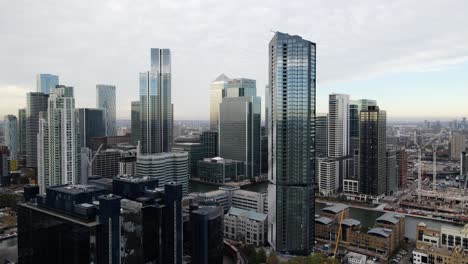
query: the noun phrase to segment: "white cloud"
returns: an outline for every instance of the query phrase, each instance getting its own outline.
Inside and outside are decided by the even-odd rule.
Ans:
[[[46,72],[59,74],[62,83],[76,87],[77,106],[94,107],[95,83],[111,83],[117,86],[118,116],[128,118],[130,114],[130,101],[138,98],[138,72],[149,69],[149,48],[154,47],[167,47],[173,50],[173,96],[176,118],[208,118],[208,83],[223,72],[232,77],[249,77],[257,80],[258,94],[262,96],[267,77],[267,44],[272,36],[271,29],[300,35],[318,44],[318,80],[320,84],[366,78],[397,72],[439,70],[467,61],[468,55],[468,17],[466,13],[468,2],[451,0],[443,1],[434,0],[364,1],[353,0],[331,1],[310,0],[294,1],[279,0],[267,1],[172,0],[146,1],[18,1],[3,2],[0,14],[0,90],[12,84],[33,89],[35,73]],[[20,103],[5,96],[0,96],[0,114],[15,112]]]

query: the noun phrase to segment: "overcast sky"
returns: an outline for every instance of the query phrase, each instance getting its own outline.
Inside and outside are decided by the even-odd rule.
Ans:
[[[117,116],[122,119],[130,117],[130,101],[138,99],[138,73],[150,69],[150,48],[170,48],[172,52],[172,92],[176,119],[208,119],[209,103],[208,84],[223,72],[231,78],[240,77],[257,79],[257,94],[263,97],[268,73],[268,43],[273,35],[272,30],[298,35],[317,44],[317,103],[319,112],[327,112],[327,95],[333,92],[348,93],[353,98],[375,98],[392,118],[458,117],[468,115],[468,1],[437,0],[327,1],[314,0],[293,1],[223,0],[111,1],[44,1],[0,0],[0,115],[17,114],[17,108],[25,106],[25,92],[35,91],[35,73],[51,73],[60,75],[60,83],[75,87],[76,107],[95,107],[95,85],[99,83],[114,84],[117,88]]]

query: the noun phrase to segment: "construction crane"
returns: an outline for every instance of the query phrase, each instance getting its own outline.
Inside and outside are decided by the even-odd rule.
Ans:
[[[334,252],[333,257],[334,259],[336,255],[338,250],[339,243],[341,239],[342,233],[342,224],[345,212],[344,208],[341,213],[340,219],[338,232],[336,240]]]
[[[92,165],[98,153],[99,153],[103,146],[103,144],[101,144],[98,149],[92,157],[93,158],[89,159],[89,156],[85,156],[87,157],[88,165],[88,177],[91,176],[92,176]]]
[[[415,140],[416,147],[418,148],[418,159],[419,163],[418,174],[418,184],[417,191],[418,199],[418,203],[421,203],[421,194],[422,168],[422,163],[421,159],[422,153],[422,149],[423,149],[430,144],[433,144],[433,142],[436,138],[438,139],[442,135],[445,130],[446,129],[442,129],[439,133],[429,140],[429,142],[420,147],[418,143],[417,144],[417,140]],[[433,166],[436,166],[435,165],[436,155],[435,150],[433,156],[434,162]],[[435,176],[435,172],[434,174],[434,186],[436,182]],[[415,133],[415,139],[417,138]],[[433,170],[437,168],[433,167]]]

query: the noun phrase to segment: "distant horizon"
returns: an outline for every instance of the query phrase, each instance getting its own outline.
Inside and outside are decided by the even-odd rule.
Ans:
[[[268,44],[275,31],[298,35],[317,44],[317,79],[316,100],[317,112],[326,112],[328,107],[328,95],[332,93],[348,93],[352,99],[367,98],[377,100],[380,108],[387,111],[389,120],[451,119],[457,116],[468,116],[466,100],[468,96],[468,31],[467,1],[461,1],[384,1],[377,3],[364,1],[358,2],[326,2],[315,0],[283,1],[279,3],[241,0],[223,3],[195,2],[189,3],[163,0],[139,5],[131,1],[101,1],[88,5],[63,1],[52,4],[18,1],[5,2],[0,11],[2,40],[0,44],[1,55],[0,66],[0,116],[13,114],[26,105],[26,93],[35,91],[35,75],[41,73],[58,74],[61,84],[75,87],[76,108],[96,107],[96,84],[104,83],[116,86],[117,118],[130,119],[131,102],[139,99],[139,73],[150,69],[150,48],[167,48],[171,49],[172,99],[175,119],[201,120],[209,118],[209,84],[222,73],[232,78],[248,78],[256,80],[257,92],[264,104],[264,89],[268,82]]]

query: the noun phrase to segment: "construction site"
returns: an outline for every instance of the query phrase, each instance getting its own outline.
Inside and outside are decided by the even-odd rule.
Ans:
[[[438,161],[438,151],[442,149],[442,151],[448,147],[443,140],[449,136],[442,130],[440,133],[428,139],[427,143],[421,146],[416,143],[416,148],[410,151],[409,168],[409,174],[416,176],[405,188],[395,194],[391,203],[385,207],[385,210],[434,218],[461,224],[468,222],[468,174],[464,174],[459,162],[451,160],[444,160]]]

